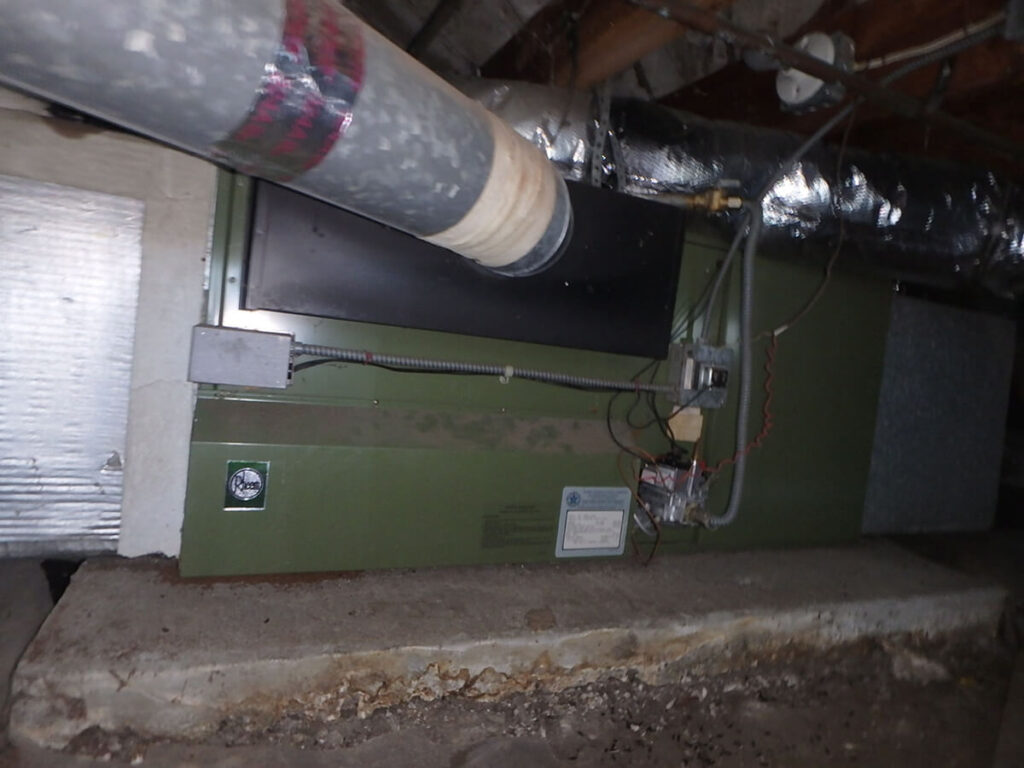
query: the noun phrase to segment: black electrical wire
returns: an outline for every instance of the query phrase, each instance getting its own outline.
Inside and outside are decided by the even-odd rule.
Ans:
[[[606,407],[605,416],[605,423],[607,432],[610,438],[617,447],[624,452],[636,458],[646,461],[647,457],[626,445],[616,436],[612,425],[612,411],[614,403],[617,399],[623,393],[620,391],[613,394],[609,399]]]
[[[673,409],[672,413],[667,416],[663,416],[656,410],[653,400],[651,403],[651,409],[655,417],[651,423],[657,422],[661,427],[661,431],[668,441],[672,449],[685,450],[680,442],[676,440],[668,421],[677,413],[694,405],[702,395],[709,391],[712,387],[705,387],[698,390],[689,400]]]
[[[655,392],[636,392],[634,401],[625,415],[624,421],[632,430],[642,431],[658,424],[659,431],[669,444],[671,450],[685,450],[680,442],[675,439],[668,422],[672,415],[676,412],[691,406],[709,388],[703,388],[684,404],[673,408],[673,412],[667,416],[662,415],[658,409]],[[632,379],[637,379],[653,367],[647,383],[654,383],[662,361],[654,359],[635,374]],[[643,402],[652,417],[644,422],[637,423],[633,418],[637,408]],[[609,411],[615,399],[617,395],[613,395],[609,403]],[[622,444],[616,443],[622,449]],[[610,429],[610,415],[608,420]],[[623,394],[620,390],[617,394]]]
[[[702,311],[703,308],[710,299],[714,282],[714,276],[705,283],[701,292],[682,318],[682,324],[677,324],[673,321],[673,340],[681,339],[685,336],[691,335],[694,329],[694,325]]]
[[[654,398],[647,398],[647,405],[653,417],[653,422],[657,425],[659,433],[664,437],[669,444],[672,450],[677,449],[679,446],[675,439],[670,427],[669,427],[667,418],[662,416],[657,409],[657,404]]]
[[[442,370],[433,370],[404,368],[392,366],[374,361],[364,362],[360,361],[357,365],[366,365],[398,373],[412,373],[432,375],[484,376],[489,377],[494,374],[483,372],[454,372]],[[294,364],[293,372],[298,372],[321,365],[335,363],[349,363],[353,361],[343,358],[321,358]]]
[[[619,390],[610,397],[606,407],[605,420],[606,428],[610,438],[621,450],[634,457],[646,461],[646,457],[630,448],[621,442],[615,434],[612,425],[612,408],[617,398],[625,392]],[[660,360],[653,359],[631,376],[633,380],[637,380],[653,367],[649,382],[653,383],[660,365]],[[626,416],[626,422],[631,428],[635,428],[630,421],[630,415],[642,399],[642,393],[637,390],[635,400]]]
[[[641,431],[657,424],[661,434],[668,442],[671,450],[685,450],[680,442],[675,439],[668,422],[673,414],[694,404],[709,388],[703,388],[684,404],[673,409],[673,413],[666,417],[662,415],[658,409],[656,395],[652,392],[637,392],[633,403],[625,415],[625,421],[632,430]],[[706,283],[697,300],[688,310],[685,317],[689,318],[691,326],[705,300],[709,298],[714,278]],[[637,379],[653,367],[647,383],[653,384],[660,368],[661,361],[654,359],[632,377]],[[637,408],[643,402],[652,417],[644,422],[637,423],[633,418]]]
[[[669,417],[662,416],[656,409],[653,402],[649,404],[654,415],[653,419],[642,425],[634,425],[626,421],[632,429],[640,430],[648,428],[657,423],[661,433],[669,443],[671,450],[686,450],[680,442],[675,439],[668,422]],[[614,402],[623,392],[619,391],[612,395],[606,408],[606,428],[610,437],[617,447],[634,457],[645,461],[649,461],[649,456],[641,454],[622,443],[614,433],[611,419]],[[680,411],[693,405],[705,393],[710,390],[708,386],[697,391],[689,400],[673,409],[673,413]]]
[[[645,402],[644,398],[638,393],[637,393],[632,404],[627,412],[625,416],[625,421],[630,428],[634,430],[642,430],[650,426],[654,422],[652,421],[645,423],[636,423],[634,420],[634,414],[638,406]]]
[[[647,429],[654,425],[658,422],[658,417],[656,415],[647,421],[639,424],[630,423],[631,428],[640,431]],[[648,401],[647,405],[649,410],[651,409],[651,405]]]
[[[613,392],[606,407],[605,424],[609,437],[620,449],[636,458],[646,461],[647,457],[624,444],[614,433],[611,417],[613,405],[617,398],[626,393],[627,390],[580,386],[561,382],[540,382],[575,390],[590,392]],[[491,373],[479,372],[428,370],[397,367],[371,360],[367,360],[356,363],[399,373],[433,374],[470,376],[491,376]],[[352,363],[351,359],[325,357],[298,363],[293,366],[293,372],[298,372],[322,365],[334,363]],[[654,359],[637,371],[631,379],[636,380],[653,367],[651,383],[656,376],[660,361]],[[655,409],[654,413],[660,424],[664,421],[663,433],[667,428],[667,424]],[[641,401],[646,393],[637,391],[634,406]],[[653,397],[650,401],[653,410]],[[666,437],[671,440],[669,432]]]
[[[652,422],[650,422],[645,425],[639,425],[633,422],[633,415],[639,405],[645,401],[644,394],[639,391],[635,393],[635,398],[633,403],[627,412],[625,418],[626,423],[634,430],[641,430],[647,428]],[[633,379],[637,379],[649,369],[653,368],[648,379],[648,384],[653,384],[656,378],[662,362],[654,358],[650,363],[638,372]]]
[[[397,373],[411,374],[461,376],[494,377],[493,373],[485,372],[436,370],[397,367],[372,360],[355,362],[346,358],[318,358],[293,365],[293,372],[297,373],[321,365],[335,363],[345,363],[363,365]],[[564,382],[552,381],[540,381],[525,378],[520,380],[550,385],[582,392],[601,393],[611,392],[621,394],[626,391],[619,388],[577,385]]]
[[[591,392],[632,392],[651,391],[669,394],[673,391],[670,385],[650,384],[636,380],[617,380],[591,377],[553,371],[549,371],[486,363],[425,358],[372,352],[368,350],[361,350],[292,342],[292,357],[309,356],[324,362],[348,363],[380,367],[399,372],[419,373],[424,371],[444,373],[455,375],[480,375],[493,376],[506,383],[515,378]]]

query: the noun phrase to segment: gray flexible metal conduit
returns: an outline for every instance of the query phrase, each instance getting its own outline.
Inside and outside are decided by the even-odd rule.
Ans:
[[[739,250],[744,238],[747,234],[749,221],[738,221],[737,229],[728,251],[717,272],[710,290],[708,300],[702,317],[700,334],[703,341],[708,339],[715,304],[730,268],[735,255]],[[749,206],[745,210],[750,211]]]
[[[716,528],[731,524],[737,518],[742,499],[745,476],[747,434],[752,393],[752,322],[755,257],[763,218],[761,206],[759,201],[749,205],[751,213],[749,231],[743,253],[742,270],[740,319],[740,380],[736,427],[736,447],[737,455],[733,470],[729,502],[723,514],[709,519],[707,527]]]
[[[292,348],[293,356],[310,356],[357,364],[386,366],[424,372],[481,375],[491,375],[507,379],[517,378],[543,383],[598,390],[648,392],[664,394],[674,393],[675,388],[669,385],[660,385],[634,381],[612,380],[578,376],[564,373],[499,365],[382,354],[361,350],[295,343]]]

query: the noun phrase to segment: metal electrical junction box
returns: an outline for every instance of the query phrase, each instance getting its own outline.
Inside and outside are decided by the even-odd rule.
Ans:
[[[189,380],[197,383],[283,389],[287,387],[291,377],[291,352],[292,336],[229,328],[200,325],[193,328]]]
[[[681,345],[672,345],[669,352],[670,381],[676,386],[676,391],[672,397],[675,403],[688,407],[705,408],[722,408],[726,402],[730,373],[734,364],[734,351],[727,347],[715,347],[699,342]]]

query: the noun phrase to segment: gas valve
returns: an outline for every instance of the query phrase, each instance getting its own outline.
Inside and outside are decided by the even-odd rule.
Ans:
[[[683,526],[706,525],[707,519],[706,505],[708,492],[706,479],[699,463],[686,457],[666,456],[659,458],[657,463],[646,463],[641,471],[637,492],[638,499],[642,506],[634,512],[634,521],[640,529],[652,536],[656,535],[658,526]]]

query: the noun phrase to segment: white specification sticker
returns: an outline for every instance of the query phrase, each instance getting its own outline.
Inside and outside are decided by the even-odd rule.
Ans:
[[[618,546],[623,522],[622,510],[568,510],[562,545],[565,550],[614,548]]]
[[[563,491],[556,549],[556,557],[620,556],[624,550],[631,496],[629,488],[609,487],[565,487]]]

